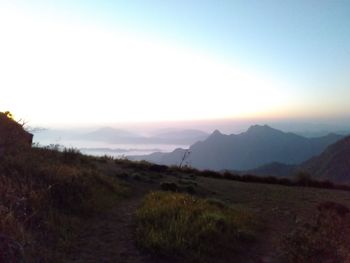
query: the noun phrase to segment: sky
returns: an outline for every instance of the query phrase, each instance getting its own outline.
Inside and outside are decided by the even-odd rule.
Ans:
[[[224,0],[112,1],[102,0],[96,1],[0,0],[0,111],[10,110],[18,118],[24,119],[33,125],[74,125],[120,123],[140,123],[170,121],[194,121],[244,119],[343,119],[350,116],[350,1],[332,0],[298,1]]]

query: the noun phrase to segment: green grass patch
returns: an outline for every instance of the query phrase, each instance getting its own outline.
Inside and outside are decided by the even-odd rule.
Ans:
[[[142,205],[137,212],[137,241],[141,247],[154,253],[166,256],[171,256],[180,255],[188,260],[212,262],[213,258],[217,260],[230,257],[237,253],[252,240],[254,240],[256,225],[253,215],[246,211],[234,209],[222,203],[211,201],[213,200],[200,199],[188,194],[165,192],[153,192],[146,196]]]

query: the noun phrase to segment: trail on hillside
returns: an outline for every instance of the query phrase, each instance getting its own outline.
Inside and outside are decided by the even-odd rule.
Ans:
[[[177,262],[175,258],[164,258],[148,254],[137,248],[135,241],[135,233],[136,221],[135,214],[137,209],[140,205],[145,194],[154,189],[151,185],[142,185],[139,183],[130,186],[131,196],[120,200],[116,200],[116,205],[111,209],[95,217],[88,220],[87,224],[83,227],[78,237],[71,250],[68,262],[73,263],[116,263],[146,263]],[[236,255],[235,259],[226,259],[229,261],[251,263],[269,263],[278,262],[275,254],[271,252],[271,247],[274,247],[276,242],[273,227],[259,237],[256,243],[242,253]],[[271,222],[265,224],[270,226]],[[276,222],[272,225],[276,226]]]
[[[111,262],[130,263],[145,263],[152,262],[149,256],[144,254],[136,247],[134,234],[135,224],[135,211],[140,204],[145,193],[144,191],[140,192],[139,189],[132,189],[133,191],[132,196],[119,201],[112,209],[92,219],[82,231],[72,251],[70,262],[82,263],[91,262],[96,262],[107,263]]]

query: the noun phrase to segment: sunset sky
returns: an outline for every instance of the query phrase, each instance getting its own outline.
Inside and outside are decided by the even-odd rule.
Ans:
[[[46,125],[57,124],[81,124],[131,122],[261,118],[322,118],[350,117],[350,0],[284,1],[183,0],[165,1],[108,1],[104,0],[94,1],[0,0],[0,111],[11,110],[16,117],[25,119],[34,124]]]

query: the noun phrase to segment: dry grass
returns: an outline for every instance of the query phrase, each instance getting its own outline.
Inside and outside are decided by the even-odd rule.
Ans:
[[[220,202],[215,202],[212,200],[200,199],[187,194],[163,192],[154,192],[146,196],[142,206],[137,212],[137,220],[138,224],[137,233],[137,240],[140,246],[156,254],[160,254],[169,257],[179,256],[187,262],[192,261],[211,262],[215,258],[216,262],[221,259],[229,258],[233,256],[250,241],[254,240],[255,226],[255,222],[251,214],[243,210],[233,209]]]
[[[40,261],[49,262],[62,261],[66,253],[69,249],[70,243],[81,224],[87,217],[108,207],[123,190],[115,180],[101,174],[95,166],[93,158],[83,156],[79,152],[69,151],[60,152],[54,149],[44,149],[34,148],[1,157],[0,166],[0,235],[4,241],[0,247],[0,262],[19,261],[25,257],[26,262],[36,262]]]

